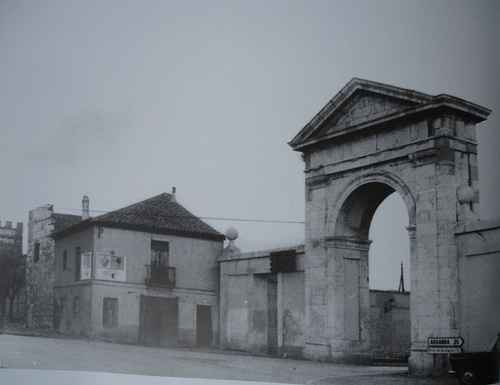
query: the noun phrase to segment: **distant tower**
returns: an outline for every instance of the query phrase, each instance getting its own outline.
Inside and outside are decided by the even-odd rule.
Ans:
[[[84,195],[82,199],[82,220],[85,220],[89,218],[90,217],[89,212],[89,197],[86,195]]]
[[[401,267],[400,278],[398,291],[402,293],[406,292],[405,291],[404,281],[403,268],[403,262],[401,262]]]

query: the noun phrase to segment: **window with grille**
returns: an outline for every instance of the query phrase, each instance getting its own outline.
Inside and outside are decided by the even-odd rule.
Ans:
[[[151,243],[151,266],[162,266],[164,267],[169,266],[170,246],[169,242],[160,241],[156,241],[152,240]]]

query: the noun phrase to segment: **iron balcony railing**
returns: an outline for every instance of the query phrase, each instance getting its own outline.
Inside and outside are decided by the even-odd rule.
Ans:
[[[146,266],[146,275],[145,282],[147,286],[155,286],[172,288],[175,287],[176,277],[176,268],[159,264],[151,264]]]

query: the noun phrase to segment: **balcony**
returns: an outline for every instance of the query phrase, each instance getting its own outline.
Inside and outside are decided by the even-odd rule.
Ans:
[[[176,277],[176,268],[159,264],[151,264],[146,266],[146,274],[145,283],[147,286],[162,287],[171,288],[175,287]]]

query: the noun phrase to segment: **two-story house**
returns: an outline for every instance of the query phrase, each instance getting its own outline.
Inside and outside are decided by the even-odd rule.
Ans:
[[[53,234],[55,241],[56,269],[55,296],[55,319],[56,329],[63,333],[127,342],[157,345],[209,345],[217,340],[217,259],[222,253],[224,236],[192,214],[175,200],[175,194],[164,193],[103,215],[87,219]]]

